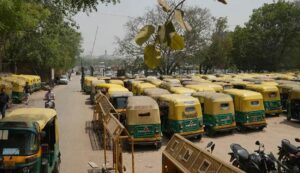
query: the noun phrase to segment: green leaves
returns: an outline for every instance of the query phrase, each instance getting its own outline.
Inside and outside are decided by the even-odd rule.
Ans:
[[[154,32],[155,31],[155,27],[151,25],[147,25],[143,27],[136,36],[135,38],[135,42],[140,46],[148,40]]]
[[[151,44],[153,45],[149,45],[145,47],[144,52],[144,61],[147,66],[152,69],[156,68],[160,63],[161,57],[160,52],[161,54],[160,50],[158,50],[155,46],[155,45]]]

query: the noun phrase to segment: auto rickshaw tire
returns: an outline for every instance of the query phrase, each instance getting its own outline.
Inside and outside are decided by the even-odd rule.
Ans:
[[[60,164],[58,163],[57,162],[54,168],[53,173],[59,173],[60,171]]]
[[[211,129],[213,128],[210,127],[208,127],[205,129],[207,136],[212,137],[214,136],[216,132]]]
[[[266,127],[262,126],[264,127],[258,127],[258,130],[263,131],[263,129]]]
[[[196,139],[200,141],[202,139],[202,135],[200,134],[196,136]]]
[[[161,147],[162,145],[162,142],[157,142],[155,146],[158,151]]]

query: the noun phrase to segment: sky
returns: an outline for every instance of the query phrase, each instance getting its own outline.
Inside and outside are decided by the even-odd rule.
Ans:
[[[148,8],[150,9],[157,5],[157,0],[120,0],[121,2],[115,5],[111,4],[106,5],[104,4],[98,4],[98,12],[86,13],[80,13],[74,17],[75,20],[80,27],[78,31],[82,33],[83,41],[82,46],[84,50],[83,55],[90,55],[91,53],[96,32],[98,26],[98,32],[93,53],[93,56],[104,55],[106,50],[108,54],[112,54],[117,46],[115,43],[115,37],[123,38],[125,34],[124,24],[129,20],[134,17],[142,16]],[[265,3],[272,3],[274,0],[227,0],[228,4],[224,5],[216,0],[187,0],[184,5],[193,6],[197,6],[209,9],[212,15],[218,17],[227,17],[228,19],[229,29],[234,29],[238,25],[242,25],[249,20],[249,17],[252,13],[253,9],[259,8],[261,6]]]

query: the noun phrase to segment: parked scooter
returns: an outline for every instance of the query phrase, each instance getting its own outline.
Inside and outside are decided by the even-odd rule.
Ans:
[[[281,146],[278,146],[279,151],[278,156],[279,154],[278,161],[280,161],[281,162],[283,166],[279,165],[279,169],[281,172],[290,173],[300,173],[300,147],[298,147],[290,143],[290,141],[286,139],[285,139],[281,141]],[[300,139],[298,138],[295,139],[296,142],[300,142]]]
[[[268,173],[277,172],[276,166],[277,164],[275,160],[270,157],[270,154],[265,154],[264,149],[265,151],[264,145],[258,141],[257,140],[255,144],[259,146],[258,150],[255,150],[254,153],[250,154],[249,153],[245,148],[241,147],[241,145],[237,144],[231,144],[230,147],[232,151],[232,152],[228,154],[231,155],[230,163],[231,161],[233,165],[243,170],[248,173]]]

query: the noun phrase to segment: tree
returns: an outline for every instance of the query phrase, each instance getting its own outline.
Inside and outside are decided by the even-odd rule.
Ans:
[[[199,64],[199,72],[202,73],[206,73],[210,70],[217,69],[226,69],[229,67],[230,63],[230,59],[229,57],[231,52],[232,46],[231,34],[227,31],[228,26],[227,25],[227,18],[219,17],[221,18],[214,19],[215,27],[214,25],[213,32],[210,39],[205,46],[206,47],[202,50],[198,51],[195,55],[196,59],[197,58],[202,60],[198,60]]]
[[[62,10],[54,4],[47,3],[49,4],[38,4],[51,14],[44,18],[40,22],[36,27],[26,31],[21,30],[22,35],[15,34],[7,39],[5,48],[6,56],[6,62],[19,71],[29,73],[35,73],[47,79],[50,75],[50,69],[54,68],[58,74],[64,72],[73,66],[77,57],[81,51],[81,35],[77,32],[75,28],[71,26],[68,19],[65,18],[69,15],[64,13]]]
[[[161,57],[160,64],[157,69],[161,74],[170,74],[174,71],[176,67],[180,65],[191,57],[196,52],[203,49],[204,46],[209,38],[211,34],[210,30],[211,28],[212,18],[209,10],[196,7],[184,7],[186,21],[190,24],[193,29],[189,32],[187,32],[183,29],[176,23],[174,25],[175,29],[182,35],[185,41],[186,48],[184,50],[175,52],[170,49],[166,47],[162,46],[159,49],[161,53]],[[147,25],[153,25],[160,24],[164,23],[167,16],[167,14],[161,10],[159,6],[146,12],[142,17],[138,17],[129,21],[125,24],[126,32],[124,39],[116,38],[116,43],[118,44],[118,48],[116,51],[117,54],[124,55],[130,57],[143,57],[144,53],[143,51],[146,45],[155,40],[155,37],[151,37],[145,44],[144,46],[139,46],[133,42],[136,35],[141,27]]]
[[[233,35],[233,52],[232,50],[233,61],[240,70],[268,71],[285,70],[285,69],[296,68],[300,61],[295,62],[296,53],[299,53],[300,21],[300,7],[293,3],[282,1],[281,0],[276,3],[270,4],[266,4],[260,8],[254,11],[249,21],[244,28],[237,27]]]
[[[17,37],[19,38],[23,36],[28,32],[30,32],[38,28],[42,21],[48,17],[50,13],[49,10],[45,9],[42,5],[37,3],[28,1],[10,0],[1,0],[0,3],[0,41],[0,71],[2,71],[2,62],[4,58],[4,52],[9,40]]]

